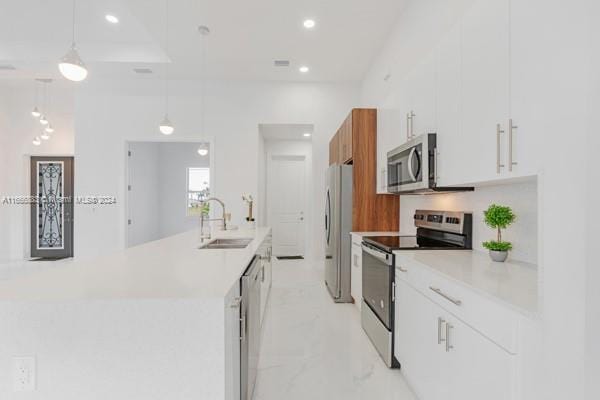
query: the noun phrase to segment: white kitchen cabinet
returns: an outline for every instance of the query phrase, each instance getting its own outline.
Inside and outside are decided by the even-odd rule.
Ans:
[[[261,270],[259,275],[261,289],[260,300],[261,304],[260,309],[260,320],[262,325],[266,312],[272,281],[272,240],[270,234],[263,243],[259,252],[261,258],[260,263]]]
[[[239,280],[231,289],[227,295],[224,302],[225,314],[225,374],[225,400],[239,400],[240,398],[240,338],[240,304],[241,298],[240,285]]]
[[[464,149],[465,144],[461,130],[461,36],[460,25],[457,24],[453,29],[446,34],[436,49],[436,110],[438,161],[436,182],[441,186],[460,185],[472,166],[465,158]]]
[[[396,293],[395,314],[396,328],[394,333],[395,347],[394,354],[401,366],[401,370],[411,387],[416,393],[419,399],[426,400],[443,399],[447,359],[443,358],[444,354],[441,346],[437,344],[437,318],[442,316],[437,306],[422,295],[402,280],[396,279]]]
[[[395,355],[401,365],[401,370],[410,385],[421,400],[453,400],[476,399],[508,400],[516,398],[515,384],[516,358],[512,355],[436,303],[402,279],[396,279],[395,330]]]
[[[431,52],[421,61],[416,66],[407,76],[406,83],[407,105],[407,113],[410,113],[409,130],[411,134],[411,138],[423,134],[436,132],[435,98],[436,94],[435,75],[435,53]]]
[[[532,29],[531,21],[535,20],[540,22],[538,16],[541,10],[549,11],[552,7],[547,7],[546,2],[539,0],[517,1],[511,0],[511,60],[510,64],[511,76],[511,94],[510,115],[514,125],[512,150],[513,160],[512,170],[508,173],[513,176],[529,176],[537,174],[540,168],[541,155],[538,150],[545,134],[548,119],[547,112],[543,105],[547,100],[544,95],[552,81],[552,69],[548,67],[547,60],[553,58],[555,51],[555,44],[547,39],[545,29]],[[505,162],[509,165],[508,156]],[[555,18],[560,21],[560,16]]]
[[[397,98],[393,96],[385,106],[378,108],[377,113],[377,194],[387,194],[387,152],[398,146],[406,140],[405,132],[403,129],[403,120],[404,116],[402,112],[398,107]]]
[[[352,244],[351,257],[352,268],[351,269],[351,295],[354,300],[355,305],[360,309],[362,302],[362,249],[360,245],[353,242]]]
[[[461,28],[461,61],[461,144],[463,148],[463,157],[453,161],[466,164],[462,182],[479,182],[495,180],[505,170],[506,166],[498,168],[497,164],[505,164],[507,125],[509,117],[509,62],[510,58],[509,47],[510,34],[509,15],[509,0],[475,0],[462,19]]]
[[[444,314],[445,321],[443,332],[444,339],[448,342],[448,350],[444,350],[447,361],[445,365],[450,376],[447,382],[448,388],[445,399],[470,399],[507,400],[516,398],[515,390],[514,375],[516,371],[516,357],[507,352],[466,324],[449,314]]]

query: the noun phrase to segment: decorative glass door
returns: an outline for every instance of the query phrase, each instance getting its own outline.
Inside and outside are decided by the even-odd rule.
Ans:
[[[33,200],[31,207],[31,257],[54,258],[72,257],[73,251],[73,157],[31,157],[31,196]]]

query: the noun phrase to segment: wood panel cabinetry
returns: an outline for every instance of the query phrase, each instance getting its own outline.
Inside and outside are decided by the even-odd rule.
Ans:
[[[384,194],[377,194],[377,109],[353,109],[341,125],[329,144],[330,153],[329,155],[330,165],[339,164],[353,164],[353,214],[352,231],[397,231],[399,227],[399,196]]]
[[[340,154],[339,147],[340,149],[339,143],[340,145],[340,136],[341,135],[337,134],[330,140],[329,145],[329,165],[339,164]]]

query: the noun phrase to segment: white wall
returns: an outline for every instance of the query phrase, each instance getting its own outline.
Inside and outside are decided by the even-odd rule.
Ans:
[[[79,192],[117,196],[117,204],[113,206],[75,208],[78,216],[75,222],[75,247],[78,255],[91,256],[122,248],[125,242],[125,210],[123,203],[125,186],[124,167],[124,147],[127,140],[149,141],[154,140],[182,141],[200,139],[198,107],[200,103],[198,82],[173,82],[170,116],[175,125],[175,133],[167,139],[157,131],[157,125],[165,111],[160,82],[139,82],[122,81],[101,83],[84,87],[77,99],[75,124],[77,129],[75,148],[78,162],[75,186]],[[272,83],[212,82],[207,83],[205,135],[214,138],[215,172],[214,195],[223,199],[231,212],[233,224],[241,224],[245,215],[245,205],[241,199],[242,193],[250,193],[256,196],[258,191],[258,123],[309,123],[315,126],[313,140],[316,151],[313,155],[313,172],[315,217],[319,222],[324,209],[323,193],[325,185],[324,173],[328,162],[328,141],[352,107],[358,103],[358,87],[350,84]],[[316,255],[323,254],[322,230],[315,225],[312,240]]]
[[[531,0],[535,3],[530,8],[539,10],[531,19],[531,29],[539,35],[538,45],[531,48],[535,55],[529,62],[538,64],[535,68],[540,85],[532,85],[540,90],[535,107],[536,112],[545,116],[539,127],[545,134],[541,147],[542,170],[538,179],[538,214],[539,230],[538,243],[542,316],[539,322],[541,332],[542,354],[533,364],[538,371],[539,380],[525,382],[527,399],[579,399],[584,397],[585,378],[584,363],[585,355],[586,289],[585,244],[586,214],[585,192],[590,183],[586,181],[586,153],[579,149],[578,143],[586,143],[586,129],[588,124],[586,116],[590,70],[589,66],[590,38],[599,37],[590,33],[588,24],[590,20],[587,0],[576,0],[572,2]],[[364,106],[381,106],[394,90],[394,85],[435,46],[445,33],[460,17],[471,0],[410,0],[396,27],[373,64],[362,85],[362,102]],[[391,73],[391,78],[386,82],[382,77]],[[575,151],[569,151],[569,144],[574,144]],[[596,333],[596,324],[590,331]],[[535,234],[533,225],[531,235]]]
[[[48,113],[48,117],[55,128],[52,139],[46,141],[40,146],[33,146],[32,138],[42,133],[41,125],[29,114],[34,106],[34,89],[33,80],[5,82],[0,85],[0,147],[1,165],[0,196],[12,196],[29,195],[29,155],[73,155],[73,89],[55,82],[49,85],[49,92],[51,96],[51,106]],[[21,260],[29,255],[29,205],[0,205],[0,260]],[[75,174],[77,174],[77,161],[75,161]]]
[[[159,171],[160,175],[159,188],[159,225],[160,229],[159,236],[163,238],[195,228],[199,226],[199,217],[187,216],[187,169],[191,167],[196,168],[210,168],[210,154],[201,158],[197,152],[198,143],[159,143]],[[220,217],[220,205],[212,202],[211,209],[216,209],[215,216]],[[210,182],[211,188],[214,182]]]
[[[265,152],[266,174],[267,178],[266,185],[266,207],[265,211],[267,218],[267,224],[273,226],[268,218],[270,205],[268,201],[269,196],[268,192],[278,189],[270,187],[268,179],[270,164],[269,160],[273,156],[305,156],[305,202],[306,206],[305,215],[305,236],[306,251],[305,258],[316,258],[315,250],[310,239],[313,232],[320,231],[323,227],[319,218],[314,217],[315,202],[314,198],[323,193],[315,193],[313,181],[313,147],[311,141],[279,140],[271,140],[265,140]]]
[[[413,216],[416,209],[424,209],[458,211],[467,211],[473,213],[473,248],[480,251],[486,251],[480,243],[487,240],[495,240],[496,231],[486,226],[483,217],[483,211],[492,203],[510,206],[517,216],[516,222],[503,232],[503,239],[513,243],[513,249],[510,254],[511,259],[533,263],[537,262],[538,237],[537,232],[537,181],[516,184],[487,186],[477,187],[474,192],[467,192],[422,196],[401,196],[400,205],[400,231],[404,233],[411,233],[415,231],[413,220]]]
[[[587,224],[586,234],[587,238],[586,311],[586,400],[600,399],[600,340],[600,291],[598,287],[600,280],[600,271],[598,257],[598,245],[600,241],[600,234],[595,219],[590,219]],[[588,23],[593,32],[589,37],[591,41],[591,62],[592,80],[589,86],[588,125],[587,134],[587,202],[586,207],[587,211],[597,209],[600,197],[600,190],[597,183],[600,182],[600,168],[598,164],[598,152],[600,148],[600,136],[598,132],[600,125],[600,77],[600,40],[600,28],[596,22],[600,17],[600,1],[590,1],[590,8],[588,14]]]

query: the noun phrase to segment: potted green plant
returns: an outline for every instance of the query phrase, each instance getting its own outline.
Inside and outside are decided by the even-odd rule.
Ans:
[[[491,204],[488,209],[484,211],[484,216],[485,222],[488,226],[497,230],[497,240],[483,242],[483,247],[489,250],[489,254],[493,261],[500,262],[504,262],[508,255],[508,251],[512,249],[512,244],[509,242],[502,241],[502,229],[505,229],[516,220],[516,216],[510,207],[501,205]]]

